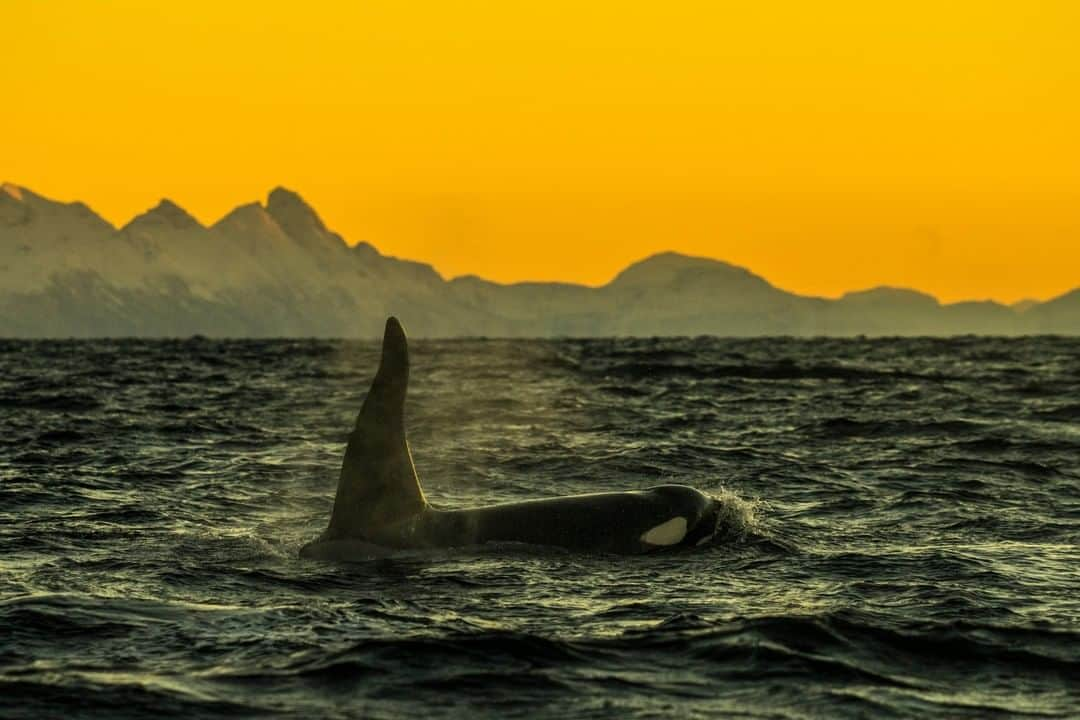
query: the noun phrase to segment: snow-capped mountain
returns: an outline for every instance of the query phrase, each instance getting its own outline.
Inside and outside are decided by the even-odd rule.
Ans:
[[[1080,289],[1048,302],[1006,306],[986,301],[943,305],[928,295],[905,289],[880,288],[850,293],[837,300],[800,296],[779,289],[748,270],[722,262],[668,252],[649,257],[626,268],[610,284],[597,288],[561,283],[498,284],[471,276],[446,281],[430,265],[384,256],[366,242],[349,247],[297,193],[277,187],[265,202],[241,205],[207,228],[175,203],[165,199],[118,230],[81,203],[60,203],[10,183],[0,186],[0,337],[160,336],[375,336],[387,314],[397,314],[415,336],[688,335],[850,335],[1080,333]]]

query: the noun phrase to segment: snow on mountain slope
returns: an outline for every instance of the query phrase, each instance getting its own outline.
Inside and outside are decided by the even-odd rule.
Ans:
[[[20,186],[0,184],[0,336],[205,335],[266,336],[374,336],[386,315],[397,314],[416,336],[491,335],[495,336],[919,334],[1059,332],[1080,334],[1080,309],[1074,292],[1052,302],[1016,308],[991,303],[960,303],[943,306],[931,296],[905,289],[877,288],[830,300],[801,296],[781,290],[750,271],[723,262],[666,251],[630,265],[606,285],[597,288],[563,283],[520,283],[504,285],[469,276],[446,281],[428,264],[388,257],[363,241],[350,248],[297,193],[280,187],[271,191],[266,202],[241,205],[207,228],[174,202],[165,199],[118,230],[81,203],[58,203]]]

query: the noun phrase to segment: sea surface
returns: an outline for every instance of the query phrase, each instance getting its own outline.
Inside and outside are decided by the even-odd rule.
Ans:
[[[378,362],[378,343],[334,341],[0,341],[0,718],[340,717],[402,718],[803,718],[911,718],[1080,717],[1080,339],[962,339],[654,339],[414,341],[408,419],[413,456],[431,502],[447,507],[674,483],[692,484],[724,500],[723,532],[710,546],[635,558],[519,546],[389,553],[345,565],[299,560],[298,549],[326,526],[347,434]]]

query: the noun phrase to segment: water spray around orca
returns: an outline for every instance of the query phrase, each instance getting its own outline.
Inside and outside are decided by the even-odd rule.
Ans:
[[[563,548],[576,551],[636,554],[705,544],[718,532],[719,501],[690,486],[669,484],[638,491],[606,492],[508,503],[464,509],[440,510],[428,503],[415,470],[406,436],[404,408],[409,378],[409,354],[406,334],[396,317],[386,321],[380,365],[348,440],[329,525],[319,538],[300,549],[302,558],[347,560],[371,555],[371,546],[392,549],[450,548],[491,543],[522,543]]]

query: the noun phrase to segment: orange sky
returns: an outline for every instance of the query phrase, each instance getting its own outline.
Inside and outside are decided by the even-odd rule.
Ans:
[[[825,296],[880,283],[929,290],[943,299],[1050,297],[1080,285],[1080,7],[1075,0],[968,1],[622,0],[307,2],[41,0],[5,4],[0,21],[0,177],[61,199],[82,199],[118,225],[167,195],[207,223],[280,184],[301,192],[348,241],[369,240],[384,252],[431,262],[445,277],[472,272],[495,280],[550,279],[603,284],[630,261],[666,248],[746,265],[784,289]]]

